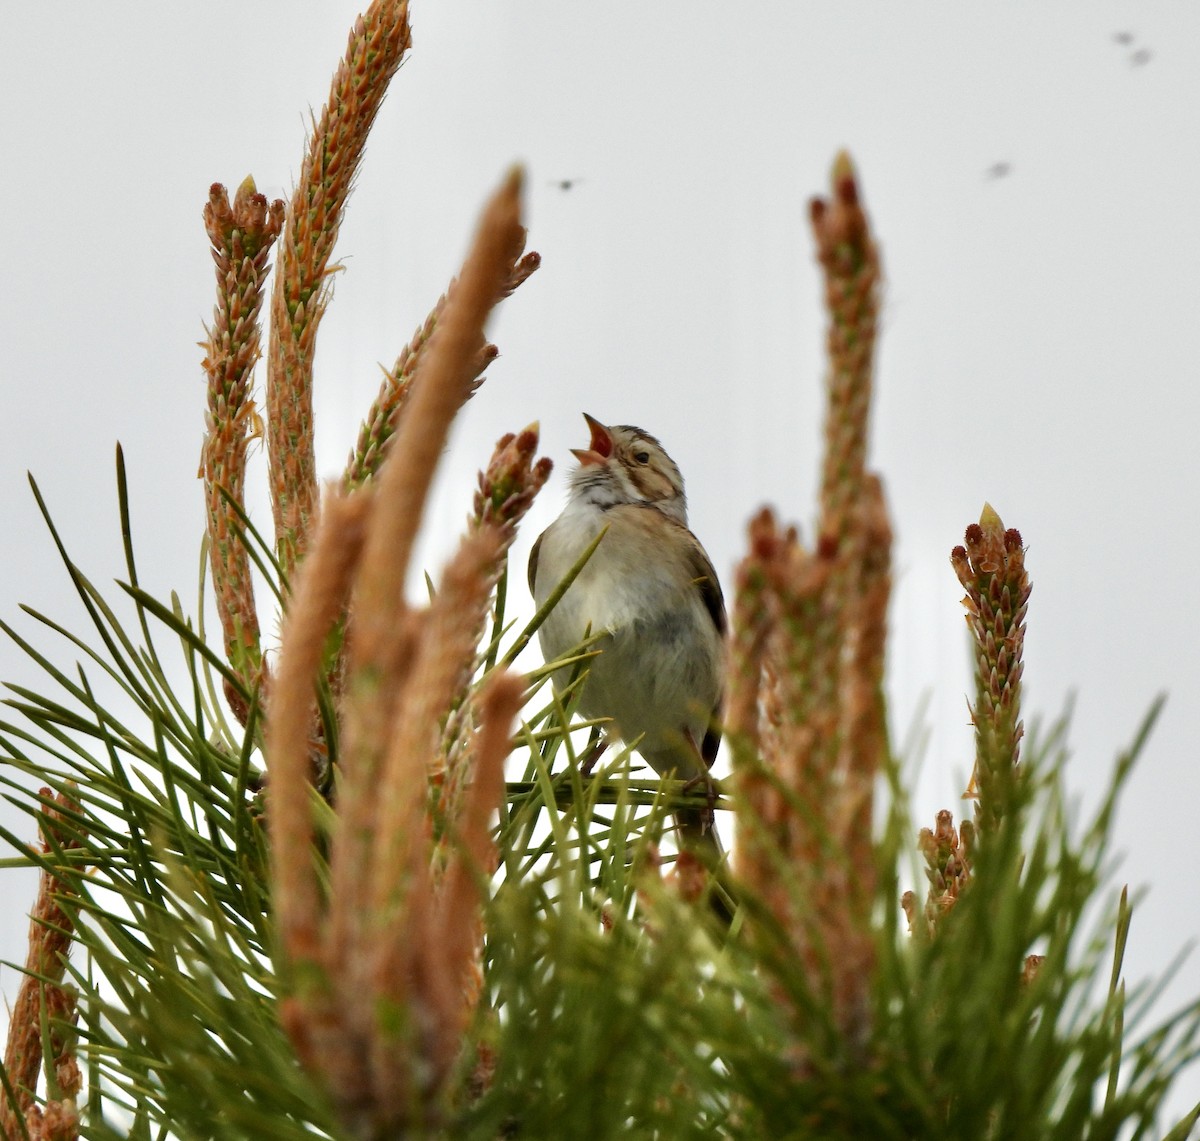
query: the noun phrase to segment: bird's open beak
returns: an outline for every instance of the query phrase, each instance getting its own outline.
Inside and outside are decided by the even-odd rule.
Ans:
[[[589,449],[572,449],[572,453],[576,456],[582,466],[597,465],[602,464],[612,455],[613,447],[613,440],[608,428],[593,417],[585,413],[584,417],[589,427],[591,434]]]

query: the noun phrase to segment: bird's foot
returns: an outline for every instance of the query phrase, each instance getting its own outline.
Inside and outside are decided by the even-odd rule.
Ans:
[[[715,821],[715,807],[720,795],[717,785],[710,772],[706,771],[689,779],[683,786],[681,791],[686,795],[691,793],[702,787],[704,791],[707,803],[705,808],[699,810],[702,834],[708,832],[713,828]]]
[[[596,765],[608,747],[608,741],[597,735],[593,735],[589,742],[589,747],[579,763],[580,775],[584,777],[590,776]]]
[[[706,794],[707,806],[700,811],[702,834],[709,832],[715,824],[715,808],[718,798],[718,788],[707,766],[709,762],[705,760],[690,729],[685,728],[683,732],[684,738],[703,767],[701,771],[684,784],[682,791],[687,794],[702,786]]]

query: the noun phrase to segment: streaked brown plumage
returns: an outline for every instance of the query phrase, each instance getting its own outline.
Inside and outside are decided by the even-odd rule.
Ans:
[[[571,475],[569,502],[560,517],[538,538],[530,558],[528,583],[540,606],[603,528],[608,529],[595,552],[538,632],[548,662],[567,653],[583,639],[588,628],[602,634],[581,696],[580,711],[589,718],[611,718],[610,732],[631,743],[656,772],[686,780],[706,779],[720,740],[715,723],[723,687],[725,610],[719,583],[709,557],[688,527],[682,476],[657,439],[629,424],[609,427],[586,415],[591,434],[590,447],[574,451],[581,464]],[[710,856],[720,852],[708,811],[679,813],[677,820],[686,843],[703,846]]]

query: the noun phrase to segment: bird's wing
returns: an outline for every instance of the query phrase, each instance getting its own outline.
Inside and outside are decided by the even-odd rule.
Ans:
[[[704,602],[704,606],[722,638],[728,625],[725,613],[725,595],[721,595],[721,585],[713,568],[713,562],[696,537],[688,532],[691,543],[688,554],[691,570],[691,576]],[[720,695],[713,710],[713,719],[700,745],[700,754],[705,764],[711,769],[721,743],[720,712],[726,697]]]
[[[726,611],[722,591],[711,561],[697,539],[689,531],[688,536],[691,540],[686,556],[693,581],[700,592],[702,600],[719,633],[724,636],[727,626]]]
[[[547,532],[543,531],[536,540],[531,550],[527,567],[527,574],[529,589],[532,596],[534,593],[540,547]]]
[[[655,504],[621,504],[609,509],[607,514],[612,526],[623,520],[637,532],[641,532],[644,541],[657,547],[665,541],[669,546],[675,536],[683,548],[682,555],[690,579],[700,593],[702,601],[717,630],[723,637],[727,628],[726,612],[722,591],[714,568],[701,543],[685,524],[661,511]],[[670,529],[665,533],[660,529],[664,524]]]
[[[727,626],[727,616],[721,587],[710,559],[697,539],[688,531],[690,542],[687,555],[693,581],[699,590],[706,609],[711,617],[718,632],[724,638]],[[700,747],[701,756],[707,767],[711,768],[717,755],[722,733],[718,723],[724,695],[720,695],[714,708],[712,720],[706,732]]]

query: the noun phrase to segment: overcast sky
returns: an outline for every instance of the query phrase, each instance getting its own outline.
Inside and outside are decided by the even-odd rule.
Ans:
[[[1196,594],[1200,313],[1200,6],[1182,3],[857,4],[565,3],[561,0],[417,0],[413,50],[381,114],[338,249],[346,264],[320,338],[316,400],[320,473],[337,475],[380,377],[459,265],[482,202],[513,160],[527,164],[530,241],[545,265],[498,314],[491,331],[503,355],[460,421],[438,485],[422,560],[435,571],[468,508],[475,473],[498,436],[537,419],[557,467],[515,556],[560,509],[570,449],[587,441],[581,411],[658,434],[687,476],[692,524],[726,581],[744,546],[744,523],[763,501],[807,527],[813,516],[821,395],[822,317],[806,209],[840,146],[853,154],[888,276],[871,455],[886,484],[898,537],[889,670],[893,735],[903,740],[923,707],[929,738],[913,804],[923,823],[944,805],[957,815],[972,748],[964,698],[970,686],[959,588],[946,556],[987,499],[1024,536],[1034,586],[1027,639],[1026,716],[1055,716],[1076,695],[1068,785],[1088,810],[1155,693],[1170,701],[1121,807],[1117,880],[1150,889],[1135,916],[1126,967],[1132,980],[1160,971],[1200,927],[1200,773],[1195,748],[1200,651]],[[127,0],[119,5],[9,3],[0,40],[6,265],[0,320],[0,617],[12,621],[22,601],[76,626],[80,618],[24,480],[33,470],[80,565],[99,583],[122,574],[111,463],[116,440],[126,448],[145,585],[192,600],[203,519],[197,474],[204,393],[200,341],[214,295],[201,211],[211,181],[234,187],[249,172],[268,196],[287,196],[298,170],[310,108],[319,109],[357,7],[355,0],[213,0],[200,7]],[[21,959],[32,884],[6,872],[0,956]],[[29,682],[35,675],[13,646],[0,646],[0,678]],[[1196,955],[1166,996],[1175,1005],[1200,991]]]

